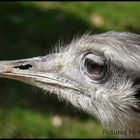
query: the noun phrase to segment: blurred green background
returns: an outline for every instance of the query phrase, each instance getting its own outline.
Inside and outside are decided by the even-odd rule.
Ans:
[[[99,33],[112,30],[117,31],[127,31],[140,34],[140,2],[0,2],[0,60],[7,60],[27,58],[41,55],[45,55],[51,51],[56,44],[61,42],[65,44],[69,43],[74,36],[79,36],[86,32],[90,31],[93,33]],[[0,138],[51,138],[105,138],[116,137],[114,136],[102,135],[102,127],[96,119],[73,107],[65,102],[59,101],[55,95],[44,94],[40,89],[25,84],[17,81],[1,78],[0,81]]]

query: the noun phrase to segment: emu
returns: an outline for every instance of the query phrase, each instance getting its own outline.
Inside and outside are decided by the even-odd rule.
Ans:
[[[136,34],[127,32],[117,32],[111,31],[106,33],[94,34],[85,34],[79,38],[74,39],[73,41],[64,48],[59,47],[59,52],[52,53],[45,56],[42,56],[26,59],[7,61],[0,61],[0,77],[8,78],[18,80],[43,89],[50,92],[55,94],[59,97],[66,100],[76,107],[83,110],[88,113],[96,117],[100,121],[103,126],[116,129],[117,130],[124,130],[128,129],[140,131],[140,36]]]

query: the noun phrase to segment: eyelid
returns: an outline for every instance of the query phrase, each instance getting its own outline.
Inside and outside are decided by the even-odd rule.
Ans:
[[[98,55],[92,53],[88,53],[87,55],[87,53],[83,56],[85,56],[84,59],[87,59],[88,58],[94,61],[94,62],[99,64],[102,65],[104,64],[104,61],[102,57]]]
[[[107,68],[106,62],[104,57],[102,55],[91,52],[88,52],[81,56],[83,58],[79,59],[81,60],[80,63],[81,64],[80,67],[81,74],[86,78],[86,80],[90,82],[90,83],[94,83],[99,84],[104,83],[108,77],[108,73],[109,75]],[[84,63],[86,59],[90,59],[96,63],[103,66],[104,68],[102,69],[104,69],[101,74],[102,75],[93,75],[95,76],[88,74],[86,74],[85,71]]]

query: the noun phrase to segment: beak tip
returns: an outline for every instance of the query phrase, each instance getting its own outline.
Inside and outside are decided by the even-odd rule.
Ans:
[[[9,68],[5,65],[0,63],[0,73],[3,73],[7,71],[8,69]]]

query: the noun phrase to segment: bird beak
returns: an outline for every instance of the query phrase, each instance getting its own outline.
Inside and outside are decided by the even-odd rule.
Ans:
[[[42,58],[43,57],[33,57],[35,58],[25,59],[16,60],[8,61],[0,61],[0,77],[12,79],[18,80],[26,83],[33,84],[32,82],[32,78],[30,77],[34,77],[31,75],[35,75],[35,72],[36,62],[41,62]]]
[[[11,61],[0,61],[0,77],[6,78],[13,79],[29,84],[36,86],[38,86],[38,84],[45,84],[57,86],[56,85],[63,87],[71,88],[72,89],[79,90],[79,88],[73,85],[75,84],[72,83],[67,81],[70,81],[60,73],[60,68],[58,68],[55,64],[55,60],[59,58],[60,55],[58,54],[50,54],[46,56],[44,56],[36,57],[28,59],[24,59]],[[54,71],[54,67],[55,65],[55,69]],[[57,68],[57,72],[56,70]]]

